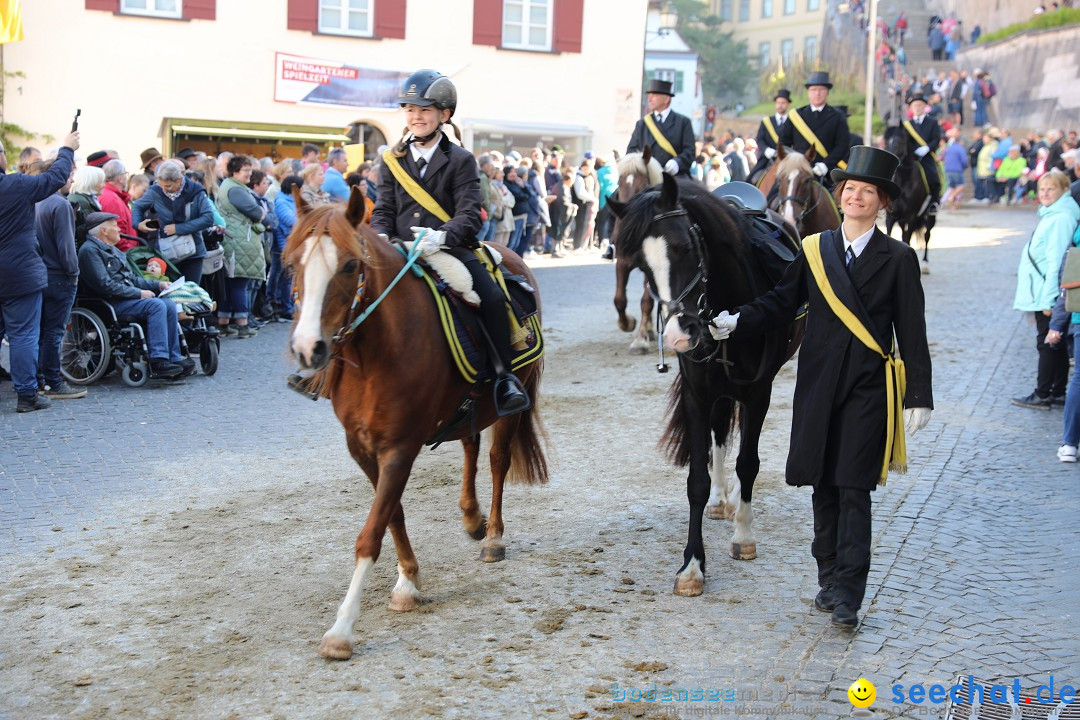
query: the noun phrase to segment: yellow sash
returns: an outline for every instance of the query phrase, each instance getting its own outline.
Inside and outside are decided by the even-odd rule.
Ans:
[[[388,148],[382,155],[383,160],[394,176],[411,197],[429,212],[444,222],[449,222],[451,217],[425,189],[410,175],[402,165],[400,158],[395,157]]]
[[[798,111],[793,111],[788,114],[789,119],[799,132],[816,151],[822,162],[829,154],[821,141],[809,127]],[[840,160],[837,165],[840,169],[846,169],[847,165],[846,161]]]
[[[769,135],[777,146],[779,142],[778,134],[774,126],[772,116],[768,116],[763,118],[762,122]]]
[[[672,145],[662,133],[655,123],[651,113],[644,116],[643,120],[655,140],[660,147],[673,157],[677,157],[678,154]]]
[[[907,470],[903,415],[903,404],[906,391],[906,373],[903,361],[883,352],[880,346],[854,314],[836,296],[826,275],[820,248],[820,233],[804,238],[803,250],[818,286],[831,309],[852,333],[871,350],[879,354],[885,361],[887,405],[887,423],[885,452],[879,483],[884,487],[889,469],[902,473]]]
[[[928,146],[928,144],[915,129],[909,120],[904,120],[902,123],[905,128],[914,139],[922,146]]]

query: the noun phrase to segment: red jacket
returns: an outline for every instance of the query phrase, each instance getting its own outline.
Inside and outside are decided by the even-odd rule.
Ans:
[[[137,235],[132,225],[132,216],[129,205],[131,196],[125,191],[118,189],[106,182],[98,198],[103,212],[112,213],[118,216],[117,223],[120,233],[130,235]],[[122,238],[115,246],[122,251],[126,251],[140,244],[135,241]]]

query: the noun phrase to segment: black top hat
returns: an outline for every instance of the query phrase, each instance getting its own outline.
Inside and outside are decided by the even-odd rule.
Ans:
[[[189,147],[185,147],[177,152],[176,157],[184,159],[197,155],[197,152],[193,149]]]
[[[827,71],[819,71],[811,73],[804,85],[805,88],[818,85],[831,89],[833,86],[829,79],[829,75]]]
[[[672,97],[674,97],[673,87],[672,82],[658,79],[653,79],[650,82],[646,90],[646,94],[663,94]]]
[[[859,145],[851,148],[846,170],[834,169],[831,173],[831,178],[837,183],[843,180],[855,180],[869,183],[881,188],[887,192],[891,198],[896,198],[900,193],[900,188],[892,179],[899,164],[899,158],[890,152],[869,146]]]
[[[785,88],[780,88],[776,93],[773,99],[774,101],[779,98],[784,98],[790,102],[791,98],[790,91]]]
[[[923,92],[917,91],[910,94],[907,99],[907,103],[910,104],[918,100],[918,101],[927,102],[926,98]]]

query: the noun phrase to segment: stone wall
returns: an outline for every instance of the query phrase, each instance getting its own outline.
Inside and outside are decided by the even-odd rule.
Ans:
[[[1052,127],[1070,129],[1080,128],[1080,26],[1069,26],[1024,34],[989,44],[980,45],[962,50],[957,57],[958,67],[971,71],[978,68],[989,72],[999,92],[991,104],[991,120],[995,124],[1015,130],[1044,130]]]

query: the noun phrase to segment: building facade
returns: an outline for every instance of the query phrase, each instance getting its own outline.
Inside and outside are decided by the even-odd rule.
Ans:
[[[157,147],[167,156],[183,146],[214,153],[224,150],[279,157],[298,157],[303,142],[324,146],[363,142],[367,158],[381,144],[396,142],[404,128],[396,98],[401,81],[414,69],[431,67],[453,78],[460,102],[454,120],[462,128],[465,146],[475,151],[519,149],[559,143],[576,156],[590,150],[625,146],[638,115],[643,47],[619,39],[643,36],[647,4],[612,0],[268,0],[37,0],[22,5],[25,40],[5,45],[5,70],[25,74],[6,83],[5,119],[39,135],[61,137],[78,106],[84,150],[115,149],[130,163],[146,147]]]
[[[704,120],[703,103],[703,90],[700,77],[699,55],[691,49],[674,28],[662,28],[658,3],[652,2],[646,19],[645,40],[644,79],[646,85],[653,78],[672,82],[675,95],[670,106],[674,111],[691,119],[696,137],[702,137]]]

